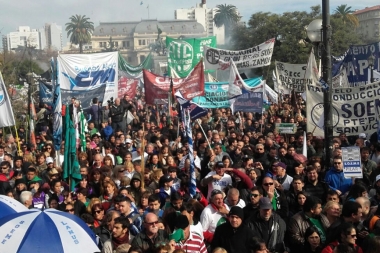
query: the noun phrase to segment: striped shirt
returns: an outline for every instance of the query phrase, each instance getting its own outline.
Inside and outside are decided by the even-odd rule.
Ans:
[[[175,248],[176,249],[181,249],[188,253],[207,253],[207,250],[203,241],[200,236],[192,232],[191,231],[189,237],[183,244],[182,242],[178,243],[176,243]]]

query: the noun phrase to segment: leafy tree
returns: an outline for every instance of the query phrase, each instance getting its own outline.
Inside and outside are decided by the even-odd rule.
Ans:
[[[74,15],[70,17],[70,22],[66,23],[66,27],[67,37],[70,37],[70,41],[72,44],[79,45],[80,54],[81,53],[83,53],[83,44],[89,43],[91,40],[91,36],[94,30],[94,23],[90,21],[89,22],[89,17],[86,17],[86,15]]]
[[[276,14],[268,12],[259,12],[252,14],[247,27],[243,26],[239,26],[234,29],[232,38],[233,46],[232,50],[239,50],[248,48],[260,44],[269,39],[276,38],[272,59],[272,65],[268,67],[252,69],[248,76],[262,76],[271,84],[271,74],[274,67],[274,60],[296,64],[307,63],[310,52],[313,44],[306,42],[307,35],[306,30],[307,26],[315,19],[321,18],[321,10],[320,6],[312,6],[310,12],[303,11],[287,12],[280,14]],[[335,14],[331,16],[332,36],[332,54],[337,56],[342,54],[353,44],[362,44],[361,40],[357,34],[351,31],[353,27],[351,23],[345,23],[339,16]]]
[[[221,4],[216,6],[217,9],[214,18],[214,22],[216,26],[216,27],[220,27],[224,26],[225,28],[225,34],[227,38],[230,34],[230,32],[235,25],[240,21],[241,17],[238,13],[237,8],[233,5]]]
[[[344,24],[349,23],[355,28],[357,28],[359,25],[359,21],[356,15],[354,15],[352,9],[351,11],[351,6],[347,6],[347,4],[342,4],[335,9],[335,12],[334,12],[337,17],[341,18]]]

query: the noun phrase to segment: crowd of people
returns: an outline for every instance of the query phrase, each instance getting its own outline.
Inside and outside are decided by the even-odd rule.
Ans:
[[[65,142],[61,143],[59,150],[55,150],[51,125],[46,118],[45,105],[40,105],[42,113],[37,114],[36,145],[28,143],[27,132],[23,127],[19,127],[16,140],[13,133],[3,134],[0,139],[0,193],[16,199],[29,208],[54,208],[81,218],[97,236],[100,251],[106,253],[120,252],[143,253],[187,252],[244,253],[355,253],[371,253],[380,252],[380,147],[376,136],[347,136],[343,133],[333,139],[332,160],[327,162],[323,139],[313,136],[312,131],[306,134],[307,158],[303,154],[304,132],[306,128],[305,103],[298,94],[295,100],[285,96],[279,105],[273,104],[261,114],[246,113],[242,112],[233,114],[229,108],[209,109],[207,116],[192,122],[193,151],[196,180],[196,194],[192,194],[188,137],[175,107],[169,109],[164,105],[145,105],[143,97],[117,99],[105,107],[100,106],[96,98],[87,112],[92,117],[85,129],[86,148],[78,146],[77,155],[80,167],[81,179],[77,182],[63,178]],[[360,146],[363,178],[344,178],[341,147]],[[295,123],[298,131],[293,134],[279,134],[276,123]],[[73,99],[67,114],[75,124],[80,101]],[[129,123],[126,118],[128,111],[134,116]]]

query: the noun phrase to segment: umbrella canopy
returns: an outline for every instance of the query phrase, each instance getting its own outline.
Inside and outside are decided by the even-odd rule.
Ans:
[[[0,218],[2,218],[8,215],[24,211],[27,211],[28,209],[18,201],[14,199],[4,195],[0,195]]]
[[[0,252],[8,252],[27,253],[32,251],[42,253],[71,253],[75,252],[86,253],[100,252],[95,241],[95,235],[81,219],[74,215],[53,209],[49,209],[42,211],[35,209],[27,211],[8,215],[0,220]]]

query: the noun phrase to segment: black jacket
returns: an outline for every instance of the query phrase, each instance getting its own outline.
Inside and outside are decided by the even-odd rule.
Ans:
[[[114,105],[110,107],[109,112],[109,117],[111,117],[112,122],[116,123],[121,122],[123,121],[124,111],[123,107],[120,105],[118,106]]]
[[[286,231],[286,225],[284,220],[277,214],[273,212],[271,217],[268,222],[264,221],[260,216],[258,211],[253,215],[251,216],[248,222],[248,227],[260,235],[258,236],[263,239],[266,243],[267,247],[270,252],[280,252],[289,251],[285,246],[284,240]]]
[[[256,236],[254,232],[248,227],[243,223],[236,230],[231,226],[229,222],[226,222],[216,228],[211,245],[212,250],[218,247],[222,247],[229,253],[237,253],[250,252],[250,242],[254,236]]]

